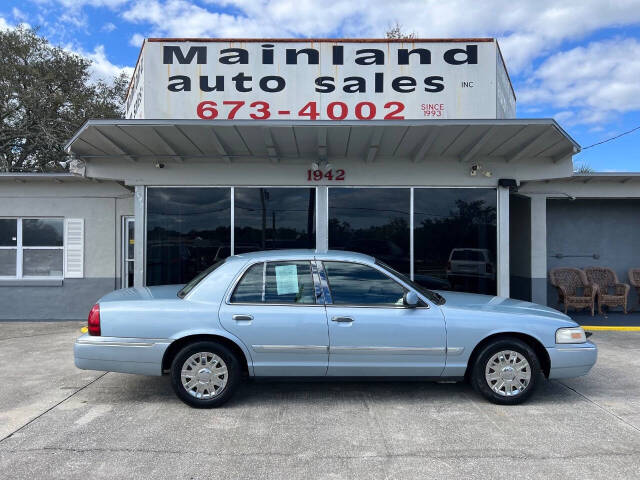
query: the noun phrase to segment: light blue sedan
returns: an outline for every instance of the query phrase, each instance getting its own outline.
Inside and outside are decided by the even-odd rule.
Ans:
[[[321,253],[305,250],[281,250],[237,255],[217,263],[185,285],[122,289],[106,295],[92,308],[88,321],[89,332],[77,339],[74,349],[76,367],[84,369],[153,375],[169,374],[176,394],[184,402],[195,407],[216,407],[228,401],[244,377],[374,377],[391,379],[416,378],[443,380],[468,380],[478,392],[496,404],[518,404],[530,396],[543,377],[562,378],[586,375],[597,360],[597,347],[587,340],[584,330],[565,315],[553,309],[531,303],[499,297],[427,290],[370,256],[345,251]]]

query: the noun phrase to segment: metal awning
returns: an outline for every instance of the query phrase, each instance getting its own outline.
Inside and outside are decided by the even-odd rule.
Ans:
[[[614,182],[623,184],[631,182],[637,183],[640,182],[640,172],[626,172],[620,171],[618,172],[602,172],[574,173],[570,176],[551,179],[546,179],[544,183],[567,183],[584,184],[600,182]],[[534,184],[539,181],[534,180],[532,181],[526,181],[522,183],[529,183]]]
[[[403,158],[418,162],[431,158],[453,158],[461,162],[482,161],[516,162],[523,159],[551,160],[556,163],[580,151],[580,146],[552,119],[457,120],[339,121],[173,120],[88,120],[65,146],[67,152],[85,161],[102,159],[125,158],[133,162],[148,159],[173,159],[180,161],[205,158],[222,162],[239,162],[261,158],[276,162],[285,162],[289,159],[360,159],[365,162]]]

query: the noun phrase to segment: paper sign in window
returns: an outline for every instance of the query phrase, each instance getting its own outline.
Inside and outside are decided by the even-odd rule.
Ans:
[[[278,295],[299,294],[297,266],[295,265],[282,265],[280,266],[275,266],[276,283]]]

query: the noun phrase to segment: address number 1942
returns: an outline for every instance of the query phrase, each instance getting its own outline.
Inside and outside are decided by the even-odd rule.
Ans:
[[[346,176],[346,172],[342,169],[338,169],[334,170],[330,169],[325,172],[320,170],[308,169],[307,172],[307,181],[313,182],[314,181],[318,182],[322,180],[335,181],[344,181]]]

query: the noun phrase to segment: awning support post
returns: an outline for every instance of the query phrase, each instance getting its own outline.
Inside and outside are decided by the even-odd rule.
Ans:
[[[531,301],[543,305],[547,305],[547,236],[546,213],[546,195],[531,195],[530,200],[531,215],[530,213],[531,223],[530,228],[531,240]]]
[[[498,237],[497,246],[497,296],[510,297],[510,266],[509,219],[509,199],[510,191],[508,187],[502,187],[498,186],[497,225],[497,233]]]
[[[145,261],[144,257],[146,240],[145,235],[145,216],[146,190],[145,186],[135,185],[134,204],[134,214],[135,218],[134,225],[134,236],[135,240],[134,247],[134,287],[145,287]]]

